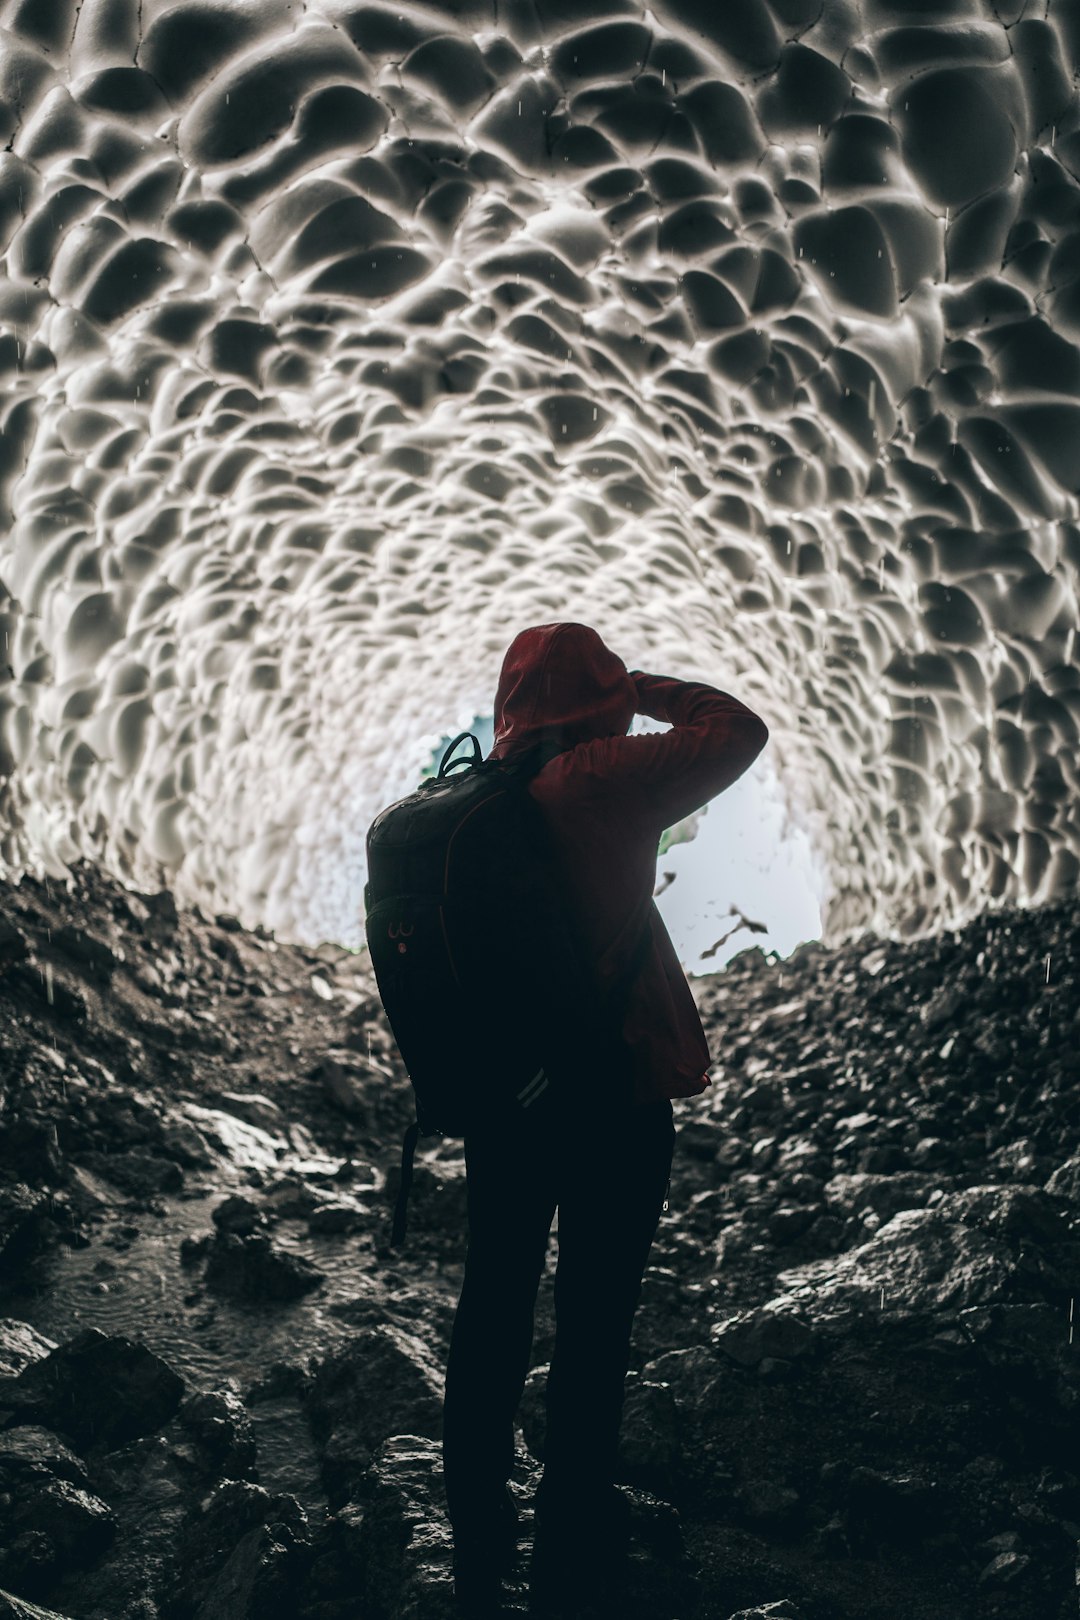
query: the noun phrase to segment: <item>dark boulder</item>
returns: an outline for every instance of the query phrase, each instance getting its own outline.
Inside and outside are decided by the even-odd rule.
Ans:
[[[52,1477],[65,1480],[76,1485],[85,1485],[87,1481],[86,1469],[81,1459],[52,1432],[35,1425],[20,1425],[0,1432],[0,1489],[18,1492],[31,1480]]]
[[[6,1389],[6,1401],[17,1410],[21,1422],[37,1422],[70,1438],[79,1450],[92,1446],[108,1451],[138,1436],[155,1432],[174,1416],[183,1398],[184,1382],[168,1365],[145,1346],[122,1336],[110,1336],[89,1328],[28,1366]]]
[[[367,1223],[371,1215],[366,1207],[352,1200],[336,1200],[319,1206],[313,1210],[308,1218],[308,1230],[313,1236],[346,1235],[359,1229]]]
[[[0,1569],[6,1582],[39,1595],[46,1591],[57,1574],[91,1565],[112,1541],[117,1525],[109,1506],[90,1492],[62,1478],[35,1477],[25,1481],[13,1495],[5,1512],[0,1551]]]
[[[324,1482],[333,1504],[348,1500],[377,1449],[389,1436],[407,1434],[437,1438],[441,1433],[443,1386],[442,1367],[421,1339],[387,1322],[360,1332],[347,1346],[316,1365],[306,1405],[315,1439],[321,1451]]]
[[[0,1322],[0,1379],[14,1378],[34,1362],[39,1360],[57,1348],[55,1343],[41,1334],[28,1323],[12,1318],[2,1318]]]
[[[398,1433],[381,1444],[365,1477],[363,1514],[352,1517],[349,1554],[356,1581],[357,1612],[369,1620],[396,1620],[407,1615],[424,1616],[426,1620],[450,1620],[454,1613],[451,1572],[451,1535],[443,1504],[441,1449],[434,1439]]]
[[[299,1610],[298,1590],[308,1563],[308,1527],[306,1515],[291,1495],[274,1496],[256,1484],[228,1480],[193,1508],[182,1529],[178,1549],[178,1580],[164,1608],[169,1620],[290,1620]]]
[[[209,1392],[202,1392],[191,1397],[180,1407],[179,1420],[192,1438],[203,1466],[214,1478],[245,1479],[253,1477],[256,1458],[256,1443],[252,1423],[237,1392],[229,1387]]]
[[[738,1313],[715,1324],[711,1336],[713,1345],[738,1364],[749,1367],[755,1366],[765,1358],[790,1360],[807,1355],[814,1349],[815,1336],[812,1326],[799,1314],[776,1300],[762,1307]]]
[[[183,1186],[184,1176],[180,1165],[173,1160],[144,1151],[132,1150],[115,1153],[90,1150],[78,1155],[78,1164],[93,1174],[104,1178],[130,1197],[140,1199],[157,1197],[164,1193],[179,1191]]]
[[[228,1197],[215,1207],[212,1213],[212,1220],[218,1231],[244,1237],[252,1235],[255,1231],[265,1229],[267,1222],[266,1214],[249,1198],[238,1193]]]
[[[268,1236],[262,1234],[240,1237],[232,1233],[220,1232],[209,1249],[205,1278],[207,1288],[228,1297],[281,1302],[297,1299],[316,1288],[324,1281],[325,1274],[301,1256],[275,1247]]]

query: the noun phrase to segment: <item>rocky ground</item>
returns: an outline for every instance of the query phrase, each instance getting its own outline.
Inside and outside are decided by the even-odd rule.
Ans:
[[[441,1378],[466,1241],[460,1142],[423,1140],[404,1250],[387,1246],[396,1164],[412,1101],[361,955],[285,946],[228,918],[177,912],[168,894],[135,895],[84,866],[69,887],[30,881],[0,890],[0,1582],[0,1616],[132,1620],[433,1620],[450,1614],[449,1540],[438,1479]],[[1031,912],[1003,912],[933,941],[804,948],[780,963],[753,949],[696,988],[717,1060],[710,1092],[680,1105],[670,1209],[661,1222],[636,1322],[620,1465],[634,1532],[629,1620],[1073,1620],[1080,1532],[1080,1320],[1073,1343],[1073,1299],[1080,1291],[1080,901]],[[543,1447],[542,1375],[552,1347],[553,1236],[541,1296],[514,1483],[523,1521],[522,1562],[508,1593],[509,1612],[525,1612],[530,1497]]]

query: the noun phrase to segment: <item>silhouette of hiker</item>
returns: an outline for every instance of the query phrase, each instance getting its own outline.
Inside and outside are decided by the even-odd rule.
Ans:
[[[530,1362],[535,1301],[553,1219],[558,1209],[558,1260],[554,1286],[556,1338],[547,1381],[544,1472],[537,1494],[532,1584],[533,1601],[567,1586],[586,1595],[619,1551],[619,1497],[614,1480],[632,1323],[670,1175],[674,1135],[671,1099],[705,1091],[710,1056],[695,1002],[653,898],[659,835],[732,784],[754,761],[769,736],[764,722],[736,699],[708,685],[628,671],[592,628],[579,623],[551,623],[523,630],[506,651],[498,684],[492,757],[511,758],[540,741],[559,749],[528,784],[554,840],[601,988],[623,979],[646,926],[652,935],[624,1015],[621,1035],[630,1055],[625,1075],[596,1077],[597,1097],[621,1086],[624,1106],[591,1107],[588,1084],[574,1097],[549,1086],[543,1105],[465,1135],[469,1235],[464,1278],[453,1327],[446,1377],[443,1431],[444,1485],[454,1540],[455,1592],[459,1610],[472,1615],[498,1614],[501,1575],[513,1567],[518,1515],[507,1485],[513,1466],[513,1424]],[[666,732],[626,736],[637,712],[671,723]]]

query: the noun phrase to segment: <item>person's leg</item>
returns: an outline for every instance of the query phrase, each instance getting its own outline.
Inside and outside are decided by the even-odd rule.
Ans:
[[[552,1145],[543,1115],[523,1116],[509,1127],[471,1134],[465,1141],[469,1234],[463,1285],[453,1325],[446,1376],[442,1446],[447,1509],[457,1544],[491,1535],[506,1504],[505,1486],[513,1467],[513,1422],[528,1370],[532,1341],[535,1302],[556,1201]]]
[[[537,1502],[545,1513],[568,1504],[572,1512],[603,1511],[613,1484],[632,1326],[648,1256],[662,1210],[672,1159],[674,1128],[670,1101],[638,1106],[593,1126],[585,1124],[571,1138],[560,1165],[558,1237],[559,1255],[555,1281],[556,1342],[548,1377],[544,1475]]]

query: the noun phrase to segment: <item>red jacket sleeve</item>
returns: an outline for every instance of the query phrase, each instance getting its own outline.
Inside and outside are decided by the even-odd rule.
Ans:
[[[636,809],[660,831],[677,823],[733,784],[748,769],[768,741],[769,731],[762,719],[734,697],[709,685],[631,671],[638,697],[638,712],[671,724],[668,732],[604,739],[603,775],[617,790],[621,807]]]

